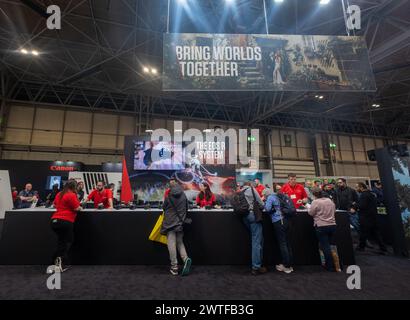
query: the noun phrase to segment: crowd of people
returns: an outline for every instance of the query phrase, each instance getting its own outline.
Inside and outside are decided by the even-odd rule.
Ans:
[[[377,207],[383,204],[383,194],[380,182],[375,184],[375,190],[370,191],[365,183],[357,183],[355,190],[348,186],[344,178],[337,179],[337,188],[327,183],[322,185],[317,181],[307,187],[297,182],[297,175],[290,173],[288,177],[288,182],[283,185],[275,184],[271,186],[262,184],[260,180],[248,181],[238,186],[231,204],[235,212],[239,212],[243,222],[251,237],[251,274],[256,275],[267,273],[267,269],[263,264],[263,249],[264,241],[262,224],[263,214],[269,215],[280,251],[281,262],[275,266],[276,270],[289,274],[293,272],[293,256],[289,236],[292,225],[291,221],[298,209],[305,209],[312,218],[320,248],[325,258],[325,268],[329,271],[336,271],[331,249],[336,228],[335,210],[349,211],[352,225],[359,232],[360,238],[357,250],[361,251],[370,246],[368,239],[372,239],[378,244],[379,252],[383,254],[386,250],[377,223]],[[52,215],[51,226],[58,238],[57,249],[53,258],[55,268],[63,272],[67,263],[69,250],[74,239],[73,226],[78,212],[82,210],[82,203],[92,201],[95,208],[113,208],[114,202],[113,192],[114,184],[106,186],[102,181],[97,182],[94,190],[85,197],[83,181],[68,180],[61,191],[56,185],[47,196],[44,203],[55,206],[56,212]],[[188,255],[183,241],[184,226],[187,222],[189,203],[182,188],[175,180],[171,179],[168,188],[165,192],[163,205],[164,217],[160,232],[167,237],[167,243],[171,265],[170,270],[171,275],[185,275],[189,273],[192,261]],[[33,190],[32,184],[27,183],[24,190],[18,192],[14,187],[12,193],[14,201],[19,203],[20,208],[33,207],[39,200],[38,192]],[[215,197],[208,184],[204,183],[199,186],[199,191],[195,203],[201,207],[215,207]],[[178,267],[178,252],[183,262],[182,271]]]
[[[359,241],[356,250],[363,251],[367,248],[371,248],[370,239],[377,243],[379,249],[378,254],[384,254],[387,250],[381,236],[377,221],[378,206],[383,206],[383,194],[381,182],[376,182],[373,190],[369,190],[366,184],[362,182],[356,183],[356,191],[347,185],[346,179],[340,177],[337,181],[337,187],[325,180],[323,184],[318,180],[314,181],[312,185],[303,185],[297,182],[296,174],[289,173],[288,181],[285,185],[274,184],[271,189],[269,185],[263,186],[258,178],[251,182],[245,182],[243,186],[237,185],[237,193],[243,192],[250,209],[244,214],[243,221],[251,233],[252,249],[252,274],[263,274],[268,270],[262,265],[263,249],[263,234],[261,220],[255,212],[261,209],[270,216],[281,254],[282,263],[276,266],[276,270],[288,273],[293,272],[293,257],[289,239],[290,222],[293,215],[288,211],[296,212],[297,209],[306,209],[309,215],[313,217],[314,225],[320,248],[324,254],[326,270],[335,271],[334,259],[331,252],[331,247],[336,229],[336,223],[335,214],[337,209],[349,212],[351,224],[359,234]]]
[[[22,209],[33,208],[39,205],[44,205],[46,208],[53,207],[57,194],[61,191],[58,184],[53,185],[51,190],[43,201],[41,198],[38,191],[34,190],[31,183],[27,183],[22,191],[18,192],[17,187],[12,187],[12,195],[13,205],[15,209]],[[75,193],[78,199],[81,203],[92,201],[95,208],[99,208],[112,209],[116,200],[113,195],[115,187],[114,183],[106,184],[102,181],[98,181],[95,186],[95,187],[85,199],[84,182],[79,180],[76,185]]]

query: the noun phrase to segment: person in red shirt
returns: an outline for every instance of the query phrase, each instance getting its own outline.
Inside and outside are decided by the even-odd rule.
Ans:
[[[200,191],[196,199],[196,202],[200,207],[213,206],[216,204],[216,199],[215,195],[211,192],[210,187],[207,183],[203,183],[198,187],[200,187]]]
[[[88,195],[87,200],[87,201],[91,201],[90,200],[94,202],[94,207],[97,208],[102,204],[103,205],[105,209],[112,209],[113,207],[113,194],[111,190],[109,189],[105,189],[104,187],[104,183],[100,180],[97,184],[96,189],[95,189]]]
[[[259,179],[257,177],[255,180],[254,178],[255,188],[255,189],[258,193],[261,198],[263,198],[263,192],[265,188],[266,187],[262,184],[261,184]]]
[[[16,206],[18,196],[18,192],[16,187],[12,187],[12,196],[13,206]]]
[[[287,183],[281,188],[281,192],[289,196],[291,200],[292,200],[294,204],[296,209],[297,209],[308,201],[308,197],[303,185],[297,183],[296,180],[296,175],[292,173],[291,172],[288,176],[288,183]]]
[[[77,182],[74,180],[69,180],[64,186],[63,190],[57,194],[53,204],[57,211],[52,215],[51,222],[51,228],[56,233],[58,240],[57,245],[57,249],[53,257],[54,259],[54,272],[62,272],[66,270],[66,266],[68,262],[68,253],[74,239],[73,227],[77,214],[82,208],[76,194]]]

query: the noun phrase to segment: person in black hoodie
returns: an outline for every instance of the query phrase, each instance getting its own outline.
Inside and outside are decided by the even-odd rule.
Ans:
[[[192,262],[190,258],[188,257],[183,240],[183,226],[186,219],[188,207],[188,201],[182,188],[177,183],[170,188],[169,196],[165,198],[163,206],[164,214],[164,218],[161,229],[161,234],[167,235],[167,243],[171,264],[170,273],[173,275],[178,275],[179,271],[178,266],[177,249],[184,264],[181,274],[185,275],[189,274],[190,268]]]
[[[360,194],[358,202],[351,210],[351,212],[359,211],[360,231],[360,242],[357,248],[358,251],[364,251],[366,246],[366,241],[371,237],[376,241],[379,247],[380,251],[379,253],[384,254],[387,250],[380,234],[377,224],[377,200],[375,196],[367,187],[365,183],[360,182],[356,185],[356,189]]]

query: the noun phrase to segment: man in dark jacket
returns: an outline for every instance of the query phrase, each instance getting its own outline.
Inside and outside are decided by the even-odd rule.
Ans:
[[[356,191],[351,188],[347,186],[346,179],[342,178],[339,178],[337,182],[338,188],[337,186],[336,193],[336,209],[348,211],[352,206],[352,205],[358,201],[358,197]]]
[[[182,188],[177,184],[171,186],[168,197],[165,198],[163,206],[164,214],[164,218],[161,229],[161,234],[167,235],[167,243],[171,264],[170,273],[173,275],[178,275],[178,266],[177,249],[184,264],[181,275],[188,275],[192,261],[188,256],[183,241],[183,226],[186,218],[188,206],[188,201]]]
[[[364,251],[366,246],[366,241],[371,237],[376,241],[379,247],[381,255],[386,252],[386,248],[384,244],[377,225],[377,200],[373,193],[368,189],[365,183],[359,182],[356,186],[357,191],[360,193],[359,199],[357,205],[350,210],[353,212],[359,211],[360,229],[360,242],[357,250]]]
[[[346,179],[340,177],[337,182],[337,188],[335,194],[335,199],[333,199],[335,203],[337,210],[342,210],[349,211],[358,200],[358,196],[355,190],[347,186]],[[358,214],[355,212],[351,212],[350,217],[350,223],[358,233],[360,229]]]

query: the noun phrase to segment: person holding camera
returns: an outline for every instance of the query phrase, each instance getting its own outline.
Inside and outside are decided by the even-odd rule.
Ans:
[[[175,276],[179,274],[177,250],[183,262],[183,267],[181,273],[184,276],[189,274],[192,261],[188,255],[183,241],[184,231],[184,224],[190,222],[187,217],[188,207],[188,201],[182,187],[177,184],[175,184],[170,187],[169,195],[165,198],[163,205],[164,217],[160,233],[167,236],[167,243],[171,265],[170,269],[170,273]]]

